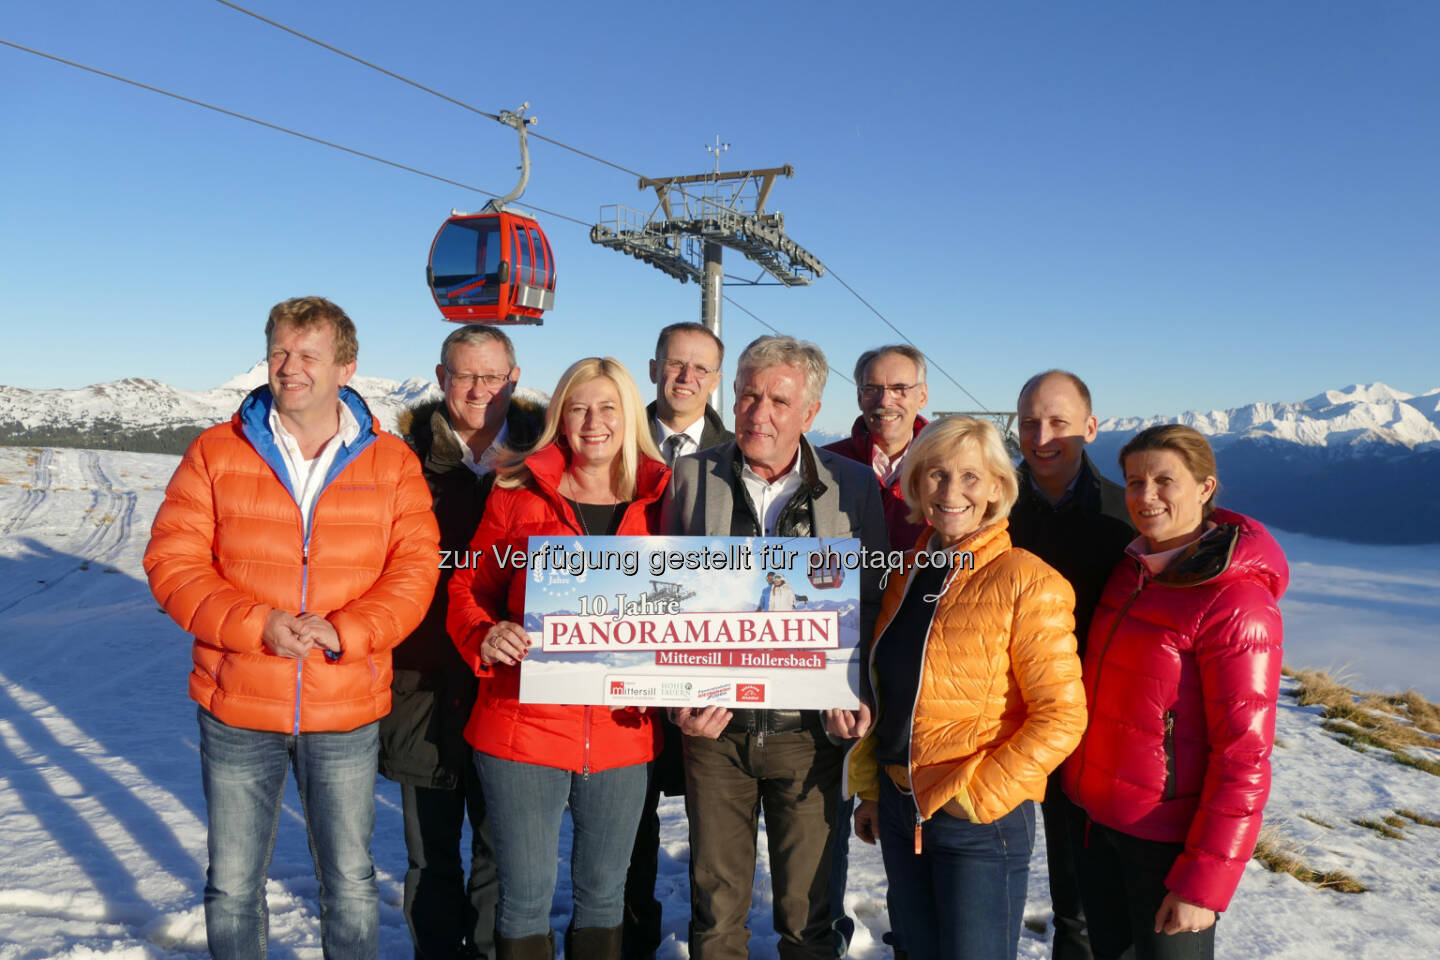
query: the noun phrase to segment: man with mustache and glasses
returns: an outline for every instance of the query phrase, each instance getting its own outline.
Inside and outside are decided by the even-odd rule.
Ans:
[[[925,358],[919,350],[905,344],[884,345],[861,354],[853,371],[861,413],[853,424],[850,437],[823,447],[871,467],[880,486],[891,549],[906,550],[913,546],[925,524],[907,521],[908,509],[901,490],[901,470],[910,442],[929,422],[918,413],[928,401]],[[842,801],[841,817],[837,823],[833,871],[831,879],[832,921],[836,938],[837,956],[845,956],[855,921],[843,913],[843,896],[845,890],[852,800]],[[903,950],[903,943],[892,932],[886,942]]]
[[[823,447],[872,468],[882,491],[886,520],[892,548],[904,551],[912,547],[924,524],[905,520],[908,510],[900,489],[901,470],[905,453],[911,441],[928,423],[918,412],[928,403],[925,358],[916,348],[899,344],[883,346],[864,352],[857,361],[854,372],[860,415],[853,424],[850,437]]]

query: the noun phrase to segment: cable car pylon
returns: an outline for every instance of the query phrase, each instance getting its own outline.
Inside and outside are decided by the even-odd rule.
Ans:
[[[523,115],[530,105],[527,101],[516,111],[502,110],[497,120],[518,132],[521,163],[519,181],[509,193],[488,202],[478,214],[453,210],[433,239],[426,271],[427,284],[444,319],[460,323],[541,324],[544,311],[553,307],[556,273],[553,253],[546,235],[532,215],[509,205],[525,191],[530,175],[527,128],[538,120]]]
[[[786,235],[783,214],[766,212],[766,205],[777,176],[794,177],[793,166],[720,172],[720,155],[730,144],[717,143],[705,149],[715,155],[715,170],[704,174],[638,179],[639,190],[654,189],[658,201],[649,213],[617,203],[602,206],[600,220],[591,229],[592,242],[645,262],[682,283],[694,281],[701,285],[701,323],[721,337],[721,290],[726,279],[733,284],[802,286],[825,274],[822,262]],[[724,275],[722,268],[723,249],[728,246],[762,268],[753,281]],[[684,190],[686,184],[704,184],[699,195]],[[719,406],[718,388],[711,405]]]

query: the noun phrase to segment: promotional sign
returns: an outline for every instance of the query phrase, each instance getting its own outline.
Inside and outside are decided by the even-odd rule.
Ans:
[[[528,578],[524,626],[533,644],[520,669],[521,702],[653,706],[770,707],[792,709],[855,708],[858,704],[859,583],[862,565],[884,563],[886,555],[866,556],[857,539],[660,537],[566,537],[531,537],[526,552],[500,547],[495,559],[504,567],[523,567]]]

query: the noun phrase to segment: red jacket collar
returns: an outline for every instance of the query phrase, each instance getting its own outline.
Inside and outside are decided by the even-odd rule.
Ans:
[[[537,487],[550,499],[557,502],[564,499],[557,489],[571,458],[570,451],[557,440],[536,451],[527,457],[525,462]],[[658,501],[665,491],[671,471],[661,462],[650,458],[641,453],[637,479],[635,502],[645,505]]]

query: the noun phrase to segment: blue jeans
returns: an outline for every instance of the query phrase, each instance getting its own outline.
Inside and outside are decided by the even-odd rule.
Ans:
[[[619,927],[623,918],[625,879],[646,793],[649,765],[643,763],[582,775],[569,770],[507,760],[478,752],[474,754],[491,820],[499,887],[497,931],[501,938],[516,939],[545,934],[550,928],[549,915],[556,885],[559,841],[563,812],[568,804],[573,825],[571,863],[573,910],[571,925],[574,929]]]
[[[912,960],[964,957],[968,960],[1013,960],[1017,953],[1035,829],[1034,805],[1029,800],[991,824],[977,824],[938,812],[922,825],[922,853],[915,854],[915,808],[912,797],[902,794],[883,773],[880,777],[879,817],[882,854],[891,891],[890,905],[899,914],[892,919]]]
[[[258,960],[266,955],[268,929],[265,878],[274,845],[287,772],[293,766],[317,876],[323,953],[326,960],[376,957],[378,952],[378,894],[371,852],[378,753],[378,724],[372,723],[348,732],[291,735],[231,727],[199,708],[203,789],[207,802],[209,863],[204,899],[208,946],[215,960]]]

